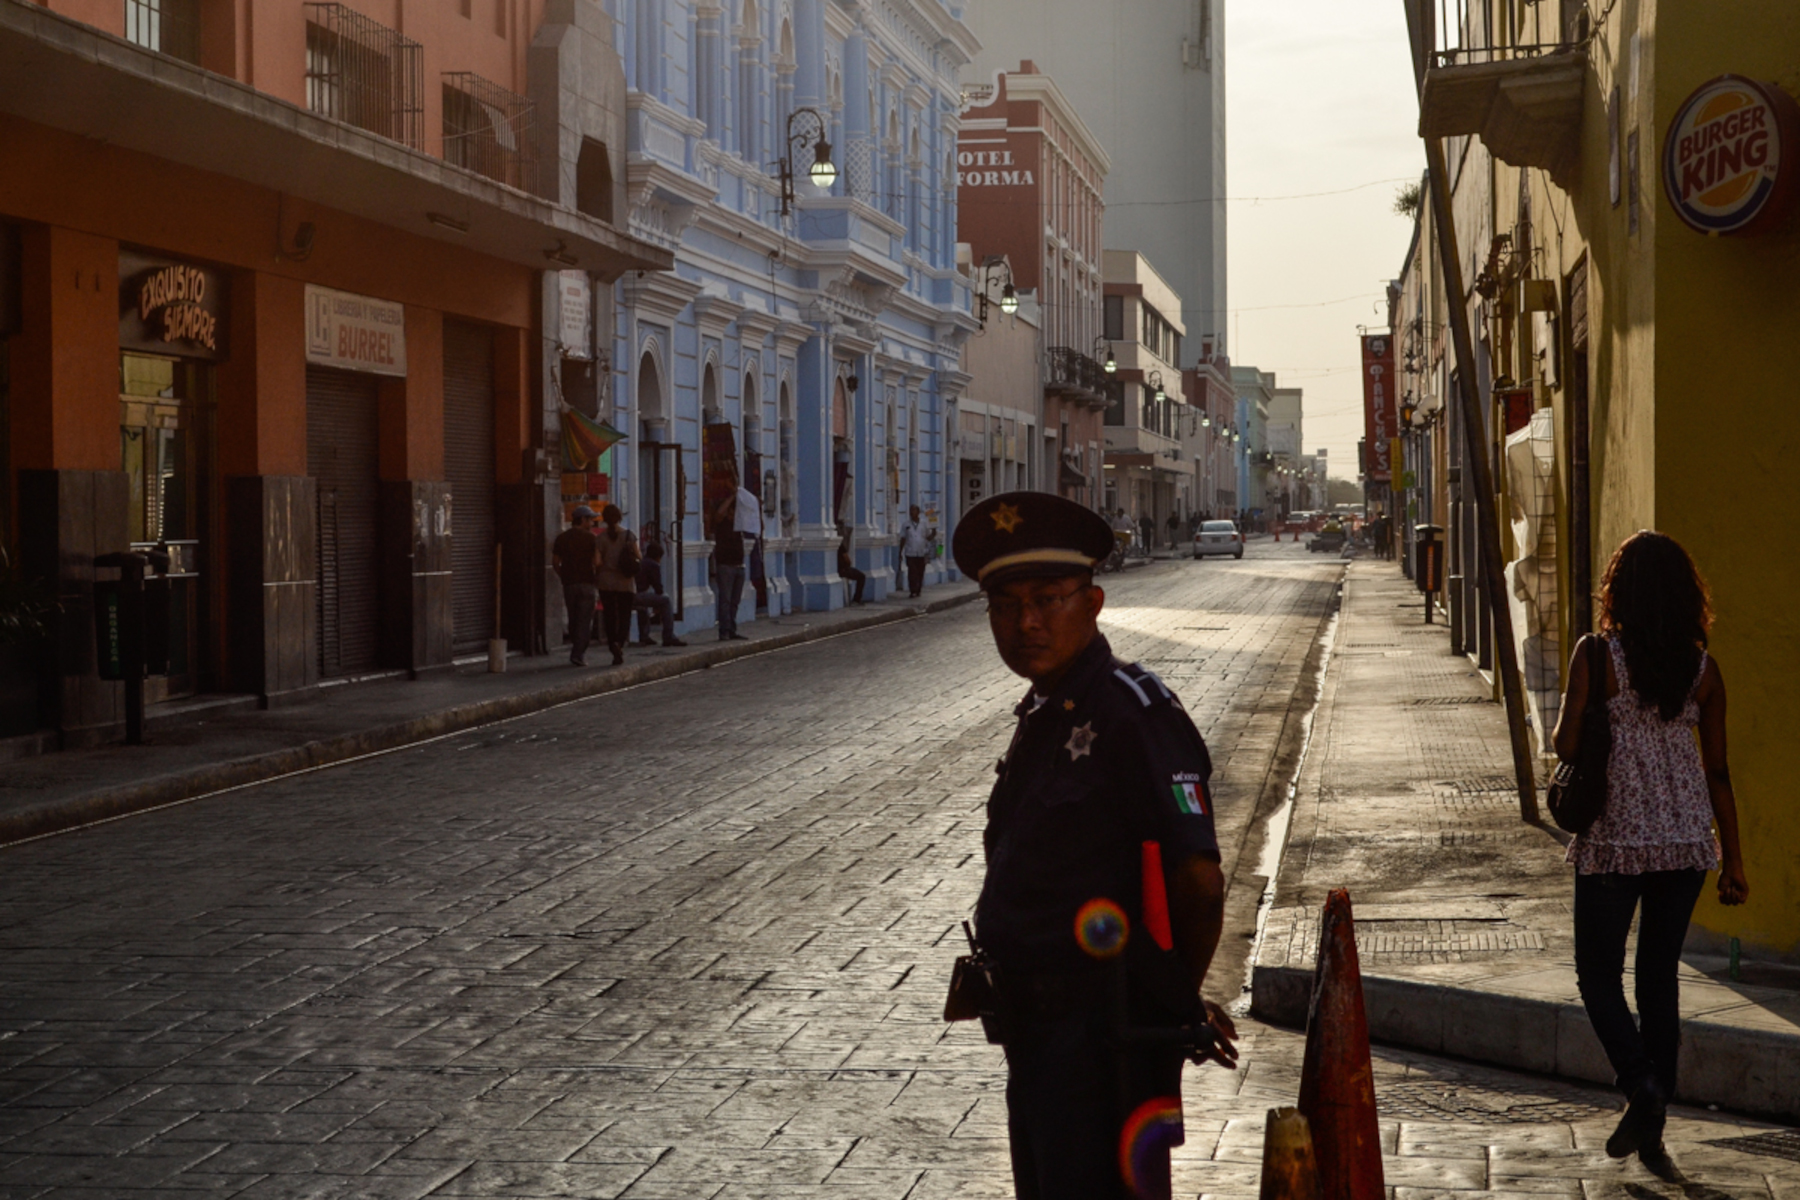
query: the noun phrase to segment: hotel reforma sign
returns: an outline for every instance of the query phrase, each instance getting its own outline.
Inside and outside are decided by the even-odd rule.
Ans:
[[[1663,144],[1662,173],[1664,192],[1677,215],[1691,228],[1705,234],[1757,234],[1777,223],[1791,205],[1800,168],[1800,105],[1778,86],[1727,73],[1703,84],[1682,103],[1668,128]]]

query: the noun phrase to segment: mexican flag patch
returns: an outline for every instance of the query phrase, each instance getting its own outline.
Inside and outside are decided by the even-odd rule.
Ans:
[[[1186,815],[1210,815],[1203,785],[1190,782],[1176,782],[1172,786],[1175,801],[1179,810]]]

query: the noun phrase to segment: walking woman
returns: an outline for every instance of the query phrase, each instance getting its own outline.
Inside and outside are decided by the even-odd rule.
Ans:
[[[1608,652],[1604,676],[1590,675],[1585,641],[1575,649],[1554,738],[1557,755],[1575,759],[1589,687],[1604,687],[1612,738],[1605,809],[1590,829],[1573,839],[1566,859],[1575,865],[1574,936],[1579,988],[1587,1014],[1630,1103],[1605,1148],[1616,1159],[1636,1153],[1653,1171],[1669,1163],[1661,1142],[1667,1104],[1675,1091],[1680,1028],[1677,969],[1688,924],[1709,869],[1720,868],[1717,885],[1722,904],[1742,904],[1748,895],[1726,752],[1726,689],[1719,666],[1706,651],[1712,615],[1706,586],[1685,549],[1667,535],[1641,530],[1618,547],[1606,571],[1600,595],[1600,635]],[[1622,983],[1625,945],[1635,910],[1640,910],[1636,963],[1637,1023],[1626,1005]]]

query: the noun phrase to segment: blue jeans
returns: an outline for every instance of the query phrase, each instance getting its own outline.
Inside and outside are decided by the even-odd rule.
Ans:
[[[1674,1096],[1680,1037],[1678,969],[1682,944],[1707,872],[1699,870],[1676,870],[1635,874],[1580,874],[1576,876],[1574,916],[1575,952],[1579,991],[1592,1025],[1617,1076],[1617,1085],[1628,1097],[1654,1076],[1670,1098]],[[1641,907],[1635,969],[1636,1022],[1625,1002],[1622,977],[1626,942],[1634,912]]]
[[[744,590],[746,579],[746,569],[743,564],[733,566],[725,565],[716,566],[718,628],[721,638],[737,634],[737,612]]]

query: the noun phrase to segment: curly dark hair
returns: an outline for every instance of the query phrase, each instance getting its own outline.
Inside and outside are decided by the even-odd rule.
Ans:
[[[1664,721],[1673,720],[1681,712],[1695,683],[1713,615],[1708,587],[1684,547],[1666,535],[1643,529],[1620,544],[1607,567],[1600,590],[1600,633],[1618,638],[1623,647],[1630,684],[1645,705],[1655,707]]]

